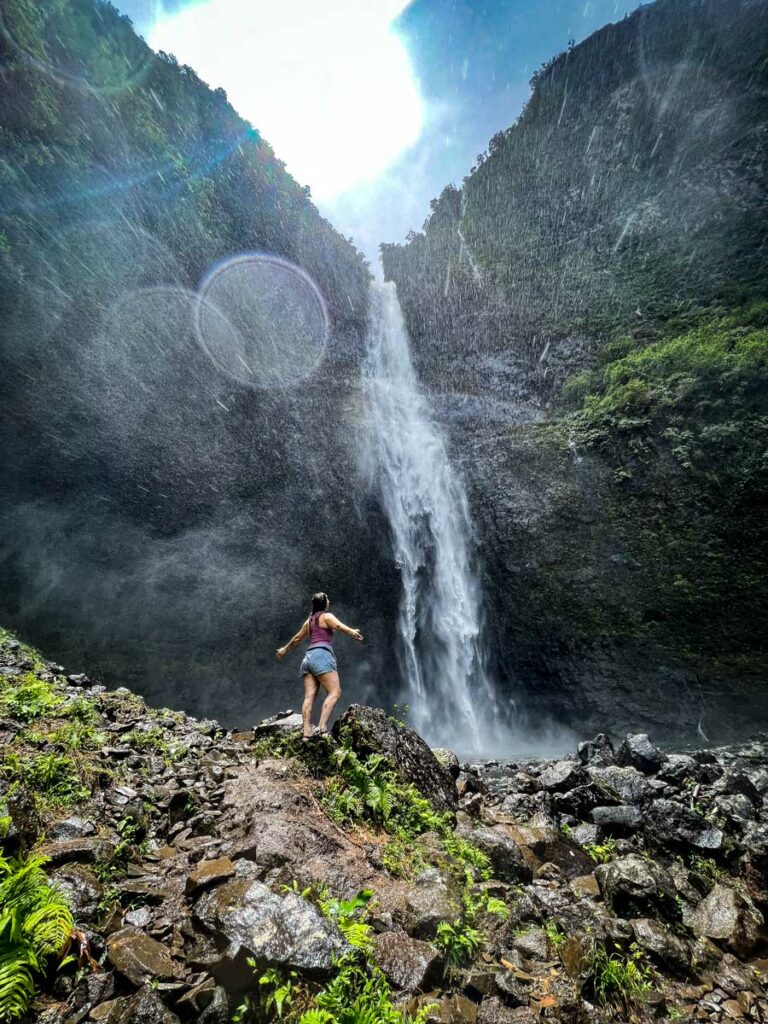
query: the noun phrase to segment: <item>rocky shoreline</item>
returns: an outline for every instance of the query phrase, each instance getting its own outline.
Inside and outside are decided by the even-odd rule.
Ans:
[[[302,745],[290,713],[243,732],[225,732],[216,723],[152,708],[127,690],[110,691],[44,660],[5,631],[0,631],[0,832],[3,858],[44,855],[46,873],[70,899],[76,929],[70,962],[58,969],[54,958],[37,974],[35,1006],[21,1019],[55,1024],[201,1021],[432,1021],[478,1024],[645,1020],[768,1021],[768,1004],[762,980],[768,970],[768,742],[763,738],[735,747],[665,754],[640,734],[614,747],[604,735],[580,744],[574,755],[556,761],[462,764],[449,751],[432,752],[416,734],[381,710],[353,706],[338,720],[332,737]]]

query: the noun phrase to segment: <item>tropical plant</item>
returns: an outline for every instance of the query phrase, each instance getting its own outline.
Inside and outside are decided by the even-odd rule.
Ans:
[[[640,999],[652,989],[651,970],[641,949],[634,942],[626,954],[617,944],[614,952],[609,953],[603,944],[598,943],[595,947],[591,960],[591,978],[596,1000],[603,1005],[621,1001],[626,1007]]]
[[[61,958],[65,954],[73,932],[74,923],[70,907],[65,897],[49,880],[44,870],[45,858],[33,855],[25,859],[9,859],[0,855],[0,1022],[17,1021],[28,1009],[34,996],[36,977],[45,970],[49,960],[54,957]]]

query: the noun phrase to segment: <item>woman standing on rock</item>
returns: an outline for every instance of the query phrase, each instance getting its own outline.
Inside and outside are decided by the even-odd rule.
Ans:
[[[360,641],[364,638],[359,629],[354,629],[345,625],[329,611],[330,601],[327,594],[321,592],[313,595],[311,601],[311,614],[291,640],[283,647],[277,649],[276,656],[280,660],[305,637],[309,637],[309,648],[301,664],[300,673],[303,677],[305,694],[302,706],[303,742],[307,741],[312,735],[311,718],[313,706],[320,687],[325,690],[326,696],[322,706],[317,734],[327,734],[330,716],[341,694],[340,682],[333,647],[333,636],[335,631],[340,631]]]

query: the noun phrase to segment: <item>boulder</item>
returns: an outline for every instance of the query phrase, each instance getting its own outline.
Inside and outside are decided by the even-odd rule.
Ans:
[[[511,946],[526,958],[534,960],[547,960],[549,953],[549,944],[546,932],[543,928],[530,928],[512,937]]]
[[[615,763],[615,757],[613,745],[608,737],[601,733],[591,740],[584,741],[578,744],[577,752],[581,763],[585,765],[611,765]]]
[[[584,782],[583,769],[578,762],[570,760],[561,760],[547,767],[540,775],[538,781],[541,787],[550,792],[564,792],[574,789]]]
[[[301,731],[303,727],[301,713],[294,713],[292,709],[288,709],[259,722],[253,729],[253,735],[257,740],[270,736],[279,736]]]
[[[591,813],[592,821],[605,832],[612,836],[629,836],[640,828],[643,818],[641,810],[636,806],[619,805],[611,806],[596,807]]]
[[[458,756],[452,751],[446,748],[433,748],[432,751],[439,763],[448,769],[455,781],[461,773],[461,765]]]
[[[495,988],[502,996],[507,1004],[512,1007],[527,1006],[530,995],[530,985],[521,980],[513,970],[503,970],[497,972],[494,979]]]
[[[439,956],[429,943],[412,938],[403,932],[388,931],[375,936],[373,956],[377,964],[394,987],[406,993],[416,993],[425,991],[439,983],[441,972]]]
[[[716,941],[729,951],[742,958],[748,957],[765,938],[765,928],[763,918],[749,897],[741,894],[732,888],[721,884],[716,884],[711,891],[686,918],[686,923],[696,935],[703,936]]]
[[[634,853],[605,864],[598,865],[595,872],[603,897],[619,916],[628,918],[652,915],[667,915],[676,916],[675,889],[670,874],[659,864]]]
[[[175,978],[181,974],[181,967],[173,961],[165,946],[144,933],[130,928],[123,928],[110,936],[107,941],[107,958],[113,968],[137,987],[148,981]]]
[[[652,797],[653,791],[646,777],[633,766],[621,767],[615,765],[603,767],[588,767],[587,772],[592,782],[596,787],[615,801],[631,805],[640,805]],[[601,803],[609,802],[602,799]]]
[[[50,873],[52,878],[69,899],[75,919],[80,924],[89,923],[95,920],[104,892],[104,885],[87,865],[71,863],[63,865]]]
[[[632,734],[627,736],[616,752],[616,763],[621,767],[631,766],[647,774],[654,774],[667,761],[668,757],[652,744],[647,734]]]
[[[501,881],[513,883],[530,881],[532,877],[531,867],[527,864],[519,847],[505,826],[498,825],[489,827],[485,826],[476,827],[460,826],[457,830],[458,835],[475,845],[488,856],[492,866],[493,876]]]
[[[723,833],[695,811],[673,800],[661,798],[651,803],[645,813],[645,828],[647,836],[658,845],[676,847],[694,846],[700,849],[711,850],[720,849],[723,843]]]
[[[115,843],[107,839],[92,837],[82,837],[45,843],[39,847],[37,852],[48,859],[54,866],[70,862],[93,862],[97,860],[110,860],[115,851]]]
[[[329,972],[335,958],[349,950],[349,946],[333,923],[322,916],[314,906],[295,893],[279,895],[260,882],[247,878],[235,878],[204,894],[195,904],[194,917],[214,937],[222,955],[217,962],[210,964],[211,973],[230,991],[237,991],[253,982],[253,973],[246,963],[247,958],[254,958],[260,967],[268,965],[318,974]]]
[[[690,953],[686,944],[667,927],[655,919],[646,918],[632,920],[631,925],[635,942],[660,966],[682,974],[687,969],[690,963]]]
[[[52,825],[48,832],[48,840],[55,841],[77,839],[94,835],[96,832],[96,827],[93,821],[77,816],[73,816],[57,822]]]
[[[403,781],[411,783],[440,811],[456,811],[456,790],[451,770],[440,762],[426,743],[417,733],[388,716],[383,710],[353,704],[344,713],[334,726],[333,732],[336,737],[350,743],[359,755],[377,753],[385,756]]]
[[[187,877],[185,889],[188,894],[208,888],[227,880],[235,874],[235,866],[228,857],[222,857],[217,859],[200,861]]]
[[[477,1013],[476,1024],[535,1024],[539,1019],[538,1015],[532,1010],[527,1007],[510,1008],[498,998],[492,997],[483,1000]]]
[[[439,924],[443,921],[451,921],[460,915],[461,908],[457,900],[450,892],[445,879],[437,868],[427,868],[419,874],[410,887],[406,895],[403,916],[403,924],[409,935],[417,938],[429,940],[434,938]]]
[[[149,986],[145,985],[130,1001],[130,1010],[131,1016],[127,1019],[135,1024],[179,1024],[179,1018],[166,1007],[156,992]]]
[[[513,838],[531,869],[536,869],[543,863],[555,863],[568,880],[593,871],[594,863],[582,848],[558,830],[550,827],[538,827],[530,825],[505,825],[505,829]]]

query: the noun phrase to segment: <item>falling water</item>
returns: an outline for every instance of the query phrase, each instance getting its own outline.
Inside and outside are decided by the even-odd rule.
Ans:
[[[398,634],[400,664],[406,684],[411,723],[433,744],[448,745],[467,754],[508,749],[508,731],[484,662],[481,640],[481,603],[478,583],[473,570],[472,532],[465,490],[449,462],[443,440],[429,413],[411,361],[409,342],[394,284],[372,284],[366,377],[369,388],[371,421],[368,445],[369,465],[391,527],[395,557],[402,581]]]

